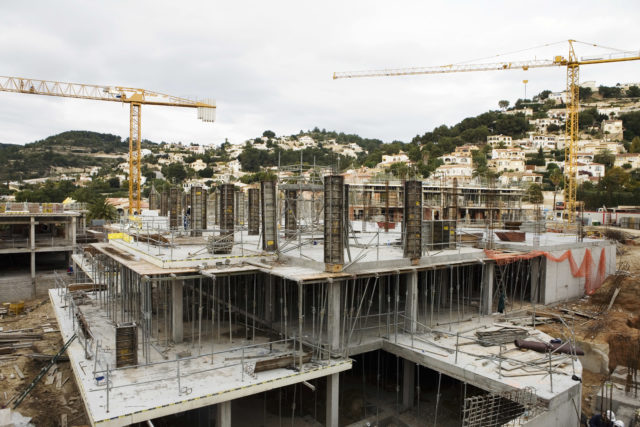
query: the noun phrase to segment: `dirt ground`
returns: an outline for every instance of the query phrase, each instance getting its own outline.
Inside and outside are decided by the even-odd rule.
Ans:
[[[609,345],[609,372],[613,371],[617,365],[640,365],[640,240],[636,231],[632,229],[634,238],[618,246],[617,268],[626,272],[617,276],[609,276],[601,287],[593,295],[544,310],[563,316],[572,328],[578,341]],[[593,372],[583,369],[583,386],[582,409],[589,417],[592,413],[596,395],[602,384],[607,378],[606,374]],[[553,336],[562,336],[567,330],[559,323],[539,325],[538,329]],[[560,309],[568,309],[594,318],[582,316],[571,316],[561,312]],[[608,308],[616,288],[620,289],[611,308]]]
[[[48,297],[43,297],[25,302],[25,313],[18,316],[2,315],[0,321],[1,334],[17,330],[42,334],[42,340],[35,340],[32,348],[19,348],[12,354],[0,354],[0,407],[13,408],[14,396],[19,395],[33,380],[47,363],[27,357],[26,354],[39,353],[55,355],[64,344]],[[61,426],[64,413],[66,417],[66,426],[80,426],[89,424],[81,398],[68,361],[58,361],[57,372],[61,373],[61,388],[57,388],[56,380],[51,385],[46,385],[47,375],[42,379],[20,404],[16,410],[24,416],[32,417],[32,423],[37,426]],[[25,379],[19,377],[14,365],[18,367]]]

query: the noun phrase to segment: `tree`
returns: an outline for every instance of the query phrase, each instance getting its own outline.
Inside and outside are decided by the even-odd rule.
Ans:
[[[629,150],[630,153],[640,153],[640,136],[637,136],[632,139]]]
[[[269,130],[265,130],[262,135],[263,137],[270,138],[274,138],[276,135],[273,131]]]
[[[599,85],[598,91],[600,95],[604,98],[617,98],[621,97],[622,93],[622,88],[617,86],[612,87],[600,86]]]
[[[550,175],[549,178],[554,187],[554,193],[553,210],[557,209],[556,208],[556,196],[559,186],[563,181],[563,175],[560,170],[560,169],[556,167]]]
[[[94,219],[102,219],[112,221],[116,220],[118,217],[117,211],[114,206],[107,202],[106,198],[102,197],[98,197],[91,202],[88,207],[88,211],[87,218],[90,221]]]
[[[478,150],[472,150],[473,174],[474,177],[481,177],[486,178],[491,177],[495,174],[489,169],[487,157],[485,152]]]
[[[504,110],[506,110],[508,107],[510,103],[508,100],[500,100],[498,103],[499,107]]]
[[[595,155],[593,161],[596,163],[604,164],[606,169],[610,169],[613,165],[615,161],[615,156],[611,151],[607,149],[604,149]]]
[[[117,177],[112,177],[107,181],[110,188],[117,189],[115,188],[120,188],[120,179]]]
[[[409,177],[410,170],[408,165],[406,163],[402,163],[398,162],[399,163],[394,163],[389,167],[389,171],[392,175],[397,177],[401,179],[405,179]]]
[[[579,87],[579,99],[585,101],[592,97],[593,92],[591,88],[587,87]]]
[[[640,88],[637,86],[636,85],[629,87],[629,88],[626,92],[626,96],[629,97],[640,97]]]
[[[208,167],[199,171],[198,172],[198,176],[202,178],[212,178],[214,173],[214,171],[212,168]]]
[[[182,182],[187,176],[187,172],[182,164],[178,163],[173,163],[162,168],[162,172],[166,179],[173,182],[178,183]]]
[[[552,123],[553,124],[548,125],[547,128],[547,132],[553,133],[554,132],[558,132],[561,128],[560,126]]]
[[[535,204],[539,204],[543,202],[543,197],[541,185],[533,183],[528,187],[526,194],[526,197],[529,202]]]
[[[549,90],[544,90],[538,94],[538,99],[542,101],[547,99],[551,93],[551,91]]]
[[[602,178],[601,183],[604,189],[608,192],[618,192],[623,191],[624,187],[629,181],[630,177],[628,173],[623,169],[619,167],[614,167],[607,171],[604,178]]]
[[[629,141],[636,137],[636,136],[640,136],[640,111],[635,111],[627,113],[621,115],[620,118],[623,122],[624,134],[624,139]]]

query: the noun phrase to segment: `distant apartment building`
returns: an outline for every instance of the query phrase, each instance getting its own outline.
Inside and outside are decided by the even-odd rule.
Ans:
[[[595,154],[596,153],[588,152],[580,152],[576,154],[576,158],[577,162],[585,164],[589,164],[593,162]]]
[[[566,102],[567,97],[567,93],[568,92],[565,91],[561,92],[553,92],[549,94],[548,99],[554,100],[556,104],[562,104]]]
[[[401,152],[391,155],[382,155],[382,161],[376,167],[386,167],[392,164],[397,163],[410,163],[409,159],[406,153]]]
[[[557,139],[555,135],[547,135],[531,134],[529,139],[530,143],[529,146],[538,151],[541,147],[545,151],[555,150],[557,147]]]
[[[189,168],[190,167],[196,171],[200,171],[206,169],[207,167],[207,165],[203,160],[199,159],[198,159],[193,162],[189,164]]]
[[[471,181],[473,174],[473,168],[471,165],[455,164],[446,164],[438,167],[434,172],[432,176],[436,179],[442,179],[446,182],[451,182],[455,177],[460,185]]]
[[[578,162],[577,167],[578,180],[581,181],[588,180],[592,180],[591,178],[598,180],[605,176],[605,165],[598,163],[593,163],[593,162],[589,164],[579,163]]]
[[[604,135],[603,136],[606,141],[622,141],[623,137],[623,125],[622,120],[604,120],[601,125],[601,129]]]
[[[526,185],[536,183],[541,185],[543,176],[540,174],[529,171],[525,171],[523,172],[506,172],[501,175],[498,179],[500,183],[504,186],[519,185]]]
[[[489,167],[498,172],[505,172],[509,171],[520,172],[525,172],[525,152],[519,148],[510,148],[508,149],[493,149],[492,153],[492,157],[489,163]]]
[[[512,115],[523,114],[523,115],[528,117],[533,115],[533,109],[528,107],[526,108],[516,109],[512,110],[508,110],[504,112],[505,114]]]
[[[471,153],[476,150],[480,150],[478,146],[474,144],[464,144],[464,145],[456,147],[454,151],[456,153],[467,153],[471,154]]]
[[[447,154],[439,157],[445,165],[452,164],[472,165],[472,154],[469,152],[452,152],[454,153]]]
[[[613,107],[607,104],[602,105],[598,104],[596,108],[599,115],[600,114],[606,115],[610,117],[615,116],[619,116],[621,111],[621,107]]]
[[[493,135],[487,136],[487,142],[490,146],[494,147],[498,147],[502,144],[506,147],[512,147],[513,145],[513,140],[511,136],[508,136],[500,134],[501,135]]]
[[[617,154],[615,159],[614,166],[621,167],[627,164],[631,165],[631,168],[634,169],[640,168],[640,153],[623,153],[621,154]]]
[[[545,117],[547,118],[542,118],[530,120],[529,123],[535,126],[537,132],[546,133],[549,126],[551,125],[562,126],[563,122],[559,119],[551,117]]]
[[[611,141],[593,140],[579,140],[577,144],[578,150],[581,152],[587,152],[596,154],[602,151],[607,150],[614,154],[623,153],[625,152],[624,146],[620,143]]]

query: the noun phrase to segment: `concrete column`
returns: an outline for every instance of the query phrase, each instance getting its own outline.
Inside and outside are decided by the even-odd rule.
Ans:
[[[35,297],[35,293],[36,275],[36,255],[35,251],[32,250],[30,253],[30,271],[31,275],[32,283],[34,287],[33,292],[33,297]]]
[[[486,262],[484,266],[482,281],[482,293],[481,300],[482,314],[491,314],[492,310],[493,287],[495,272],[495,264],[492,262]]]
[[[537,304],[540,294],[540,274],[541,258],[537,257],[531,259],[530,268],[530,275],[531,279],[530,286],[530,301]]]
[[[32,285],[32,297],[35,298],[36,294],[36,257],[35,250],[36,246],[35,241],[35,217],[31,215],[30,220],[29,242],[30,250],[30,269]]]
[[[184,282],[181,280],[174,280],[172,283],[172,335],[173,343],[179,343],[183,341],[183,292]]]
[[[328,284],[329,289],[328,302],[328,321],[327,323],[328,339],[329,346],[332,351],[339,351],[340,347],[340,301],[341,283],[338,281],[330,281]]]
[[[231,401],[228,401],[217,404],[216,419],[216,427],[231,427]]]
[[[325,426],[330,427],[339,427],[339,372],[331,375],[327,376],[326,403],[326,413]]]
[[[402,395],[403,401],[403,407],[406,409],[413,407],[415,396],[415,363],[410,361],[406,359],[403,359],[403,391]]]
[[[265,291],[265,319],[269,322],[273,322],[273,312],[275,295],[273,283],[273,276],[270,274],[266,282],[267,284]]]
[[[406,274],[406,297],[405,314],[407,318],[405,320],[405,328],[407,331],[412,333],[416,331],[417,323],[416,325],[417,318],[418,296],[418,273],[416,270]]]
[[[31,215],[30,220],[30,227],[29,242],[31,250],[35,250],[35,217]]]
[[[76,245],[76,231],[77,224],[76,217],[72,217],[71,222],[71,227],[70,234],[71,244],[75,251]]]

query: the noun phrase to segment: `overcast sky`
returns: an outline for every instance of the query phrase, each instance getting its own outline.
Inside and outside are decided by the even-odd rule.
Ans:
[[[566,69],[559,67],[522,71],[500,71],[406,77],[332,80],[333,71],[440,65],[477,59],[482,62],[567,56],[567,43],[499,58],[495,55],[573,38],[622,49],[640,50],[640,4],[637,0],[609,2],[584,1],[565,2],[475,1],[273,1],[54,1],[7,1],[0,8],[0,51],[2,55],[1,75],[84,83],[137,87],[175,95],[216,99],[218,108],[216,123],[201,123],[192,109],[147,106],[142,108],[142,136],[149,140],[219,144],[226,138],[235,143],[261,135],[266,128],[282,136],[317,127],[375,138],[406,141],[441,124],[452,125],[465,118],[497,107],[498,99],[514,100],[525,95],[522,80],[528,78],[527,95],[545,90],[564,90]],[[105,102],[5,93],[0,93],[0,142],[24,144],[67,130],[90,130],[128,136],[128,106]],[[581,81],[593,80],[606,85],[640,80],[640,61],[619,64],[582,66]],[[575,45],[579,57],[601,52],[585,45]]]

